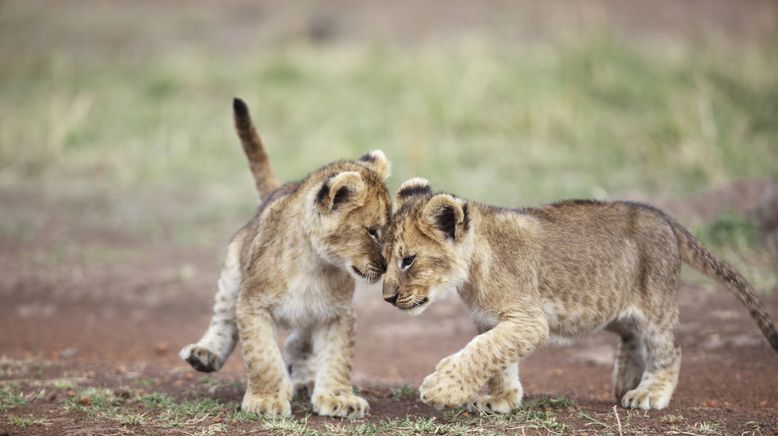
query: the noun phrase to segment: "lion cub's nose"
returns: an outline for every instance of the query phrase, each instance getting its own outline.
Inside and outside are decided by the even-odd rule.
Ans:
[[[385,301],[393,305],[395,305],[398,297],[399,292],[398,294],[397,292],[388,297],[384,297]]]

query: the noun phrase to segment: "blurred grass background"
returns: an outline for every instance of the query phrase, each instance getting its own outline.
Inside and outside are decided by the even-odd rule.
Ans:
[[[379,2],[296,3],[262,2],[64,2],[0,1],[0,189],[9,192],[43,192],[47,198],[81,199],[78,209],[96,220],[148,237],[160,236],[160,222],[173,222],[172,241],[217,244],[226,239],[221,222],[236,228],[257,204],[250,177],[231,123],[231,97],[240,95],[248,102],[278,172],[285,181],[294,179],[333,159],[356,157],[369,149],[382,148],[394,162],[392,189],[411,176],[426,176],[437,187],[472,199],[512,206],[534,204],[572,197],[617,197],[628,195],[684,197],[742,179],[778,179],[778,45],[775,3],[754,1],[736,11],[724,2],[689,2],[677,15],[693,21],[667,22],[676,15],[658,17],[635,2],[592,1],[574,5],[492,2],[481,5],[401,2],[394,10]],[[28,213],[4,211],[4,235],[35,234],[35,208]]]

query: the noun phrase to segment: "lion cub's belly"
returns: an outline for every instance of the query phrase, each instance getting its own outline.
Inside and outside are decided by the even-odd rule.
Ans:
[[[619,315],[618,297],[610,301],[598,301],[599,304],[587,304],[579,301],[575,303],[556,301],[547,298],[543,300],[542,308],[547,318],[552,341],[562,343],[566,343],[575,338],[603,329]]]
[[[338,304],[329,284],[325,281],[300,279],[292,282],[281,300],[272,311],[274,319],[277,323],[285,327],[303,327],[327,322],[336,316]]]

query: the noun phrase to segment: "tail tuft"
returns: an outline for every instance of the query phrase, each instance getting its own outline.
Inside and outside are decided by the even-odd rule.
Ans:
[[[245,118],[249,118],[250,116],[248,107],[246,103],[241,99],[236,96],[233,100],[233,107],[234,113],[236,117]]]

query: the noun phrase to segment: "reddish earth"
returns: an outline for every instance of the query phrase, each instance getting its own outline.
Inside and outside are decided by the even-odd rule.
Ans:
[[[39,198],[32,192],[21,196],[0,192],[0,202],[13,206],[17,217],[45,207],[59,214],[44,214],[38,232],[23,238],[5,235],[0,240],[0,354],[0,387],[12,383],[31,393],[55,378],[79,376],[76,388],[98,386],[121,390],[128,385],[168,393],[181,400],[214,397],[225,402],[241,401],[243,372],[239,354],[234,354],[219,375],[200,376],[177,358],[176,353],[181,346],[197,338],[207,324],[221,248],[178,247],[160,240],[150,241],[113,227],[72,219],[74,211],[83,209],[77,202]],[[681,320],[679,335],[684,360],[679,384],[669,409],[659,412],[633,412],[617,409],[622,419],[630,419],[629,433],[672,432],[678,419],[688,424],[684,431],[696,435],[693,424],[715,423],[722,434],[778,434],[778,355],[769,346],[743,308],[722,288],[697,279],[683,286],[680,294]],[[393,398],[389,388],[405,384],[418,385],[441,358],[459,349],[476,333],[458,301],[440,302],[419,318],[409,318],[382,301],[377,288],[359,289],[355,299],[359,317],[354,380],[372,404],[370,421],[407,416],[434,416],[442,422],[456,422],[460,417],[437,412],[413,398]],[[568,425],[568,431],[597,431],[581,412],[612,426],[615,420],[610,375],[616,337],[602,332],[566,347],[544,347],[521,363],[522,382],[530,399],[567,397],[576,405],[559,409],[557,418]],[[54,396],[4,411],[7,416],[46,416],[49,425],[20,427],[0,418],[0,433],[27,434],[78,432],[101,434],[115,428],[78,412],[67,412],[60,403],[69,393],[54,390]],[[734,185],[738,195],[720,194],[722,201],[730,198],[739,209],[749,208],[759,189]],[[771,313],[778,316],[778,291],[763,297]],[[230,425],[231,430],[251,430],[253,422]],[[311,416],[311,427],[335,421]],[[296,407],[298,418],[311,411],[301,402]]]

